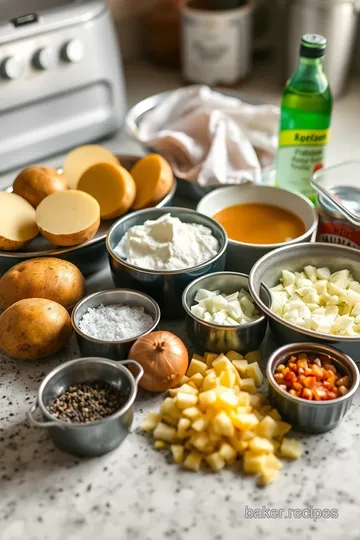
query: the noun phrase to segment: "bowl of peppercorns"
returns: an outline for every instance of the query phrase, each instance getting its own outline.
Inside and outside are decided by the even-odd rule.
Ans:
[[[269,390],[269,401],[276,407],[283,418],[290,423],[299,431],[311,433],[320,433],[328,431],[336,427],[348,411],[352,403],[353,397],[359,386],[359,372],[356,364],[349,356],[332,347],[318,343],[309,343],[305,342],[286,345],[278,349],[270,356],[267,366],[267,375]]]
[[[42,382],[39,389],[37,398],[27,415],[30,424],[36,427],[46,428],[55,445],[62,450],[75,455],[87,457],[99,456],[114,450],[128,435],[133,419],[133,404],[136,397],[138,382],[143,374],[143,368],[133,360],[116,361],[100,358],[89,357],[70,361],[52,370]],[[135,376],[127,369],[127,365],[132,365],[132,370],[138,372]],[[38,408],[42,421],[33,417]]]

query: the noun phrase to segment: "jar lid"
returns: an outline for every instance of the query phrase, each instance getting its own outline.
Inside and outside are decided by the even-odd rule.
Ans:
[[[352,223],[360,227],[360,161],[347,162],[334,166],[321,169],[315,172],[312,178],[311,183],[318,193],[320,202],[329,210],[334,212],[338,211]]]

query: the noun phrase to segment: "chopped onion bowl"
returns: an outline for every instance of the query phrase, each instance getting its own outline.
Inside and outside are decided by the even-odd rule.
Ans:
[[[303,328],[325,334],[350,337],[360,335],[360,283],[354,279],[349,270],[345,269],[332,273],[328,267],[317,268],[308,264],[301,272],[291,272],[287,270],[282,270],[282,276],[278,285],[270,289],[272,298],[272,311],[287,321]]]

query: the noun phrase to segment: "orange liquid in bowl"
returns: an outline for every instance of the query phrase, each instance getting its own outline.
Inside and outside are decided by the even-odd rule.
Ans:
[[[305,226],[301,219],[291,212],[282,208],[272,205],[253,203],[247,203],[226,207],[212,217],[223,226],[231,240],[247,243],[256,244],[275,244],[285,242],[297,238],[305,233]]]

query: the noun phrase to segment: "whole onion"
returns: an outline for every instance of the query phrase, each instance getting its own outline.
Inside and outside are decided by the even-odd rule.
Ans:
[[[186,373],[188,366],[188,352],[183,342],[175,335],[167,331],[155,331],[140,338],[134,343],[129,353],[129,358],[138,362],[144,368],[144,374],[139,383],[140,387],[152,392],[161,392],[178,385],[181,379]]]

